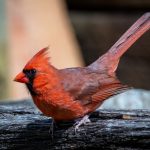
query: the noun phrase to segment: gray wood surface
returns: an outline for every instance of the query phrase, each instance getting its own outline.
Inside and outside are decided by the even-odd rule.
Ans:
[[[51,123],[51,119],[44,116],[36,109],[30,100],[20,102],[2,103],[0,105],[0,149],[12,149],[31,150],[35,149],[39,150],[74,149],[135,149],[150,149],[150,111],[146,110],[134,110],[130,111],[126,110],[101,110],[94,112],[91,116],[91,122],[86,125],[82,126],[79,131],[75,134],[71,123],[62,123],[57,126],[54,131],[52,140],[52,135],[50,131]]]

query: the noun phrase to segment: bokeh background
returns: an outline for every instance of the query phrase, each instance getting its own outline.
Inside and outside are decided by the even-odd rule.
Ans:
[[[128,0],[81,0],[33,0],[0,0],[0,77],[0,100],[19,100],[30,97],[29,94],[23,85],[13,82],[15,75],[21,71],[23,67],[30,58],[34,54],[40,49],[49,45],[50,46],[49,53],[51,59],[51,63],[58,68],[61,68],[87,65],[91,63],[108,50],[129,27],[142,15],[150,10],[150,0],[138,0],[134,1]],[[117,71],[118,78],[124,83],[134,87],[134,89],[107,100],[101,108],[126,109],[145,109],[143,108],[150,109],[150,30],[132,46],[122,58]]]

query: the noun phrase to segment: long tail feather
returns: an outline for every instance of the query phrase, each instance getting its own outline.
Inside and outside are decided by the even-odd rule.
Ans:
[[[109,74],[110,74],[116,71],[119,61],[120,58],[128,49],[130,47],[134,44],[136,40],[140,38],[144,33],[150,29],[150,12],[149,12],[147,13],[146,13],[135,22],[120,38],[109,50],[108,52],[103,55],[97,60],[89,66],[88,67],[94,70],[107,70]]]

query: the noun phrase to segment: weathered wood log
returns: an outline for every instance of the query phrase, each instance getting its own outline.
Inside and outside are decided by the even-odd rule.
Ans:
[[[52,120],[42,115],[33,105],[30,101],[21,101],[23,102],[9,103],[1,103],[0,108],[0,149],[4,150],[7,149],[12,149],[31,150],[35,149],[40,150],[45,150],[52,149],[50,150],[67,149],[139,149],[150,149],[150,110],[135,110],[131,111],[123,110],[99,110],[93,113],[90,118],[91,122],[86,125],[80,127],[80,131],[75,134],[71,123],[61,123],[59,127],[55,128],[53,135],[53,140],[50,132],[50,128],[52,124]]]

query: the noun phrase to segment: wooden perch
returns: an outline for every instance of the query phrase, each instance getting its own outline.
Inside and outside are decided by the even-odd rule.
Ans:
[[[27,101],[7,103],[1,103],[0,108],[0,150],[10,149],[33,150],[43,150],[76,149],[139,149],[149,149],[150,145],[150,110],[135,110],[131,111],[125,110],[100,110],[92,114],[90,118],[91,122],[84,126],[80,127],[80,131],[78,131],[76,135],[72,126],[70,126],[70,123],[63,123],[58,127],[54,130],[53,140],[50,132],[50,128],[52,124],[52,120],[42,115],[33,105],[28,99]]]

